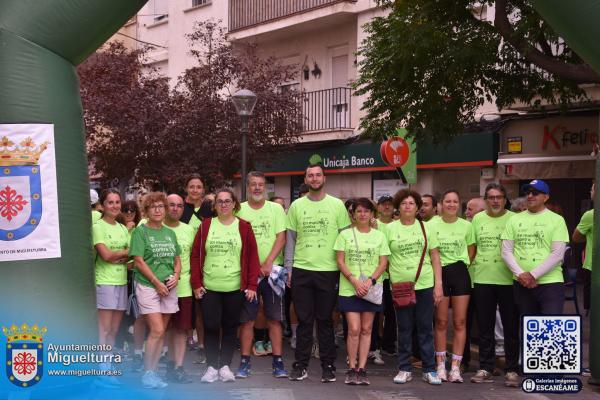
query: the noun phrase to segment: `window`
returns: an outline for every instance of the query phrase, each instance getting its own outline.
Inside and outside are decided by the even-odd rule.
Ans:
[[[205,5],[211,4],[212,2],[212,0],[192,0],[192,7],[200,6]]]

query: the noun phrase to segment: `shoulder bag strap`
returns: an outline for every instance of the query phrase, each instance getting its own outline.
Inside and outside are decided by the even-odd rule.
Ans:
[[[416,274],[415,283],[417,282],[419,278],[426,253],[428,245],[425,229],[423,222],[420,220],[418,220],[419,223],[421,228],[424,240],[424,244],[423,249],[419,263],[418,269]]]

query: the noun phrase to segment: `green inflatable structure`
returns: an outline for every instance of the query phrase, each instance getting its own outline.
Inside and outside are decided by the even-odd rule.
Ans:
[[[32,226],[47,222],[47,214],[52,207],[56,208],[60,241],[60,257],[37,258],[33,256],[23,256],[24,260],[10,261],[0,258],[0,325],[8,328],[14,325],[24,332],[36,325],[46,328],[45,335],[55,343],[94,343],[97,333],[88,174],[82,113],[76,66],[108,39],[144,5],[144,0],[0,0],[0,125],[0,191],[4,190],[0,211],[5,225],[19,210],[26,202],[16,196],[9,197],[10,193],[6,188],[17,181],[5,181],[20,168],[10,164],[17,158],[27,158],[27,144],[12,140],[9,124],[52,124],[54,137],[52,148],[45,149],[45,154],[55,153],[56,198],[52,205],[32,191],[31,204],[32,214],[38,213],[39,217],[26,222]],[[6,257],[17,238],[27,246],[33,234],[23,236],[25,231],[11,231],[0,223],[0,257]],[[53,241],[55,237],[42,237],[42,241]],[[36,148],[43,150],[42,143],[35,143]],[[20,328],[27,323],[29,328]],[[34,165],[30,170],[37,172]]]
[[[533,0],[532,2],[537,11],[578,54],[597,71],[600,71],[600,47],[597,42],[600,35],[600,0]],[[597,272],[592,274],[591,290],[592,306],[590,310],[590,348],[589,357],[592,376],[589,381],[592,384],[600,385],[600,343],[597,339],[600,335],[600,305],[595,305],[600,297],[600,270],[600,237],[598,229],[600,225],[600,213],[594,212],[594,237],[593,252],[596,256],[592,259],[593,265],[592,270]],[[600,162],[596,161],[595,182],[600,182]],[[595,206],[600,204],[600,190],[596,190],[594,201]]]

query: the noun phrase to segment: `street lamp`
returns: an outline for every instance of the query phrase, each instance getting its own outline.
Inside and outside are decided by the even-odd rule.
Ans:
[[[232,96],[232,100],[237,112],[241,119],[242,125],[241,124],[242,142],[242,160],[241,183],[241,195],[242,201],[246,201],[246,186],[247,164],[247,145],[248,123],[249,117],[252,116],[255,105],[256,105],[257,97],[252,91],[245,89],[241,89]]]

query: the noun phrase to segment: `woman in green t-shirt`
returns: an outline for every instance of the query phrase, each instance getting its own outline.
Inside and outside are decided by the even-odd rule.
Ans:
[[[135,286],[140,312],[144,317],[149,330],[145,351],[144,362],[145,372],[142,378],[144,388],[163,388],[168,385],[156,373],[164,338],[169,322],[170,316],[178,311],[178,299],[176,287],[179,280],[181,269],[180,255],[181,251],[174,231],[164,226],[163,222],[166,212],[167,202],[164,193],[152,192],[144,197],[143,208],[147,221],[133,231],[129,255],[134,258],[135,269]]]
[[[99,338],[100,344],[115,345],[115,340],[127,303],[127,268],[129,236],[126,228],[115,220],[121,211],[121,198],[119,192],[113,188],[101,192],[99,202],[103,207],[103,215],[93,226],[93,243],[96,251],[95,266],[96,297],[98,312]]]
[[[441,201],[441,217],[432,221],[430,225],[436,233],[442,267],[442,276],[444,297],[437,306],[435,316],[435,340],[437,371],[442,380],[458,383],[463,383],[460,369],[466,338],[466,320],[471,291],[471,281],[468,268],[475,255],[475,237],[471,223],[458,216],[461,205],[458,192],[454,190],[447,190],[443,195]],[[448,311],[450,303],[452,303],[453,331],[453,352],[450,373],[446,372],[446,339],[448,323]]]
[[[415,281],[416,304],[412,307],[395,308],[398,337],[398,364],[399,370],[393,381],[399,384],[404,384],[412,380],[412,366],[411,362],[413,335],[413,330],[416,330],[423,372],[422,379],[431,385],[440,385],[441,381],[435,369],[435,363],[432,321],[435,307],[443,296],[441,273],[437,240],[429,225],[417,219],[417,214],[422,205],[421,195],[414,191],[405,189],[396,193],[393,202],[400,215],[399,219],[386,225],[384,229],[391,252],[388,269],[391,283]],[[421,263],[421,270],[416,280],[418,268]]]
[[[352,227],[344,230],[337,237],[334,248],[337,252],[337,264],[340,272],[338,305],[340,312],[344,312],[348,326],[347,349],[350,370],[346,373],[345,384],[369,385],[369,381],[365,369],[371,341],[371,334],[375,313],[383,310],[380,297],[380,304],[375,304],[363,299],[371,287],[381,281],[381,276],[387,266],[387,257],[390,253],[385,236],[381,231],[371,228],[371,223],[376,211],[373,203],[368,198],[358,198],[354,203],[351,213],[353,223]],[[361,280],[361,276],[367,279]]]

